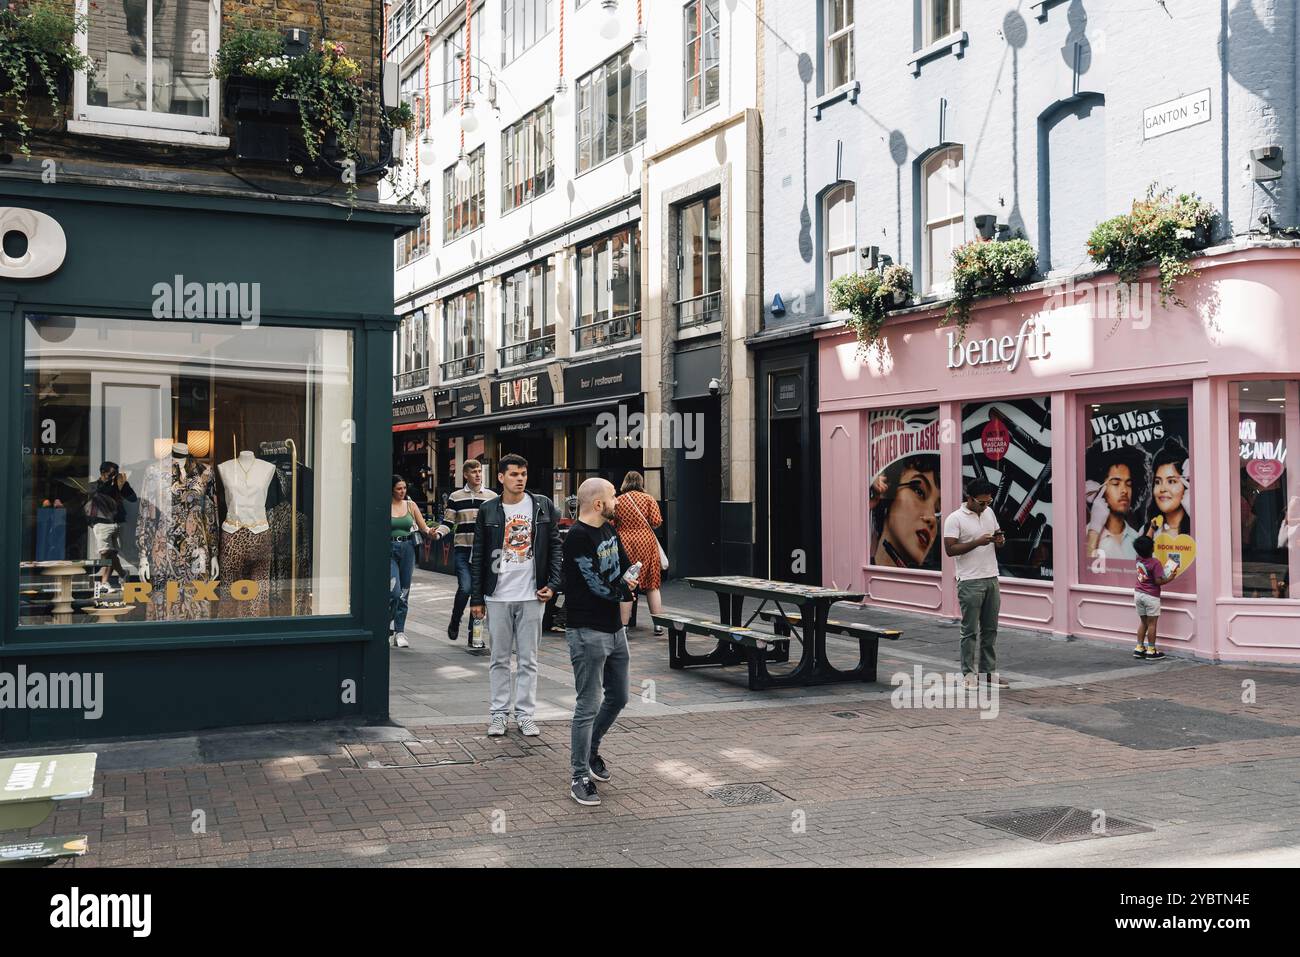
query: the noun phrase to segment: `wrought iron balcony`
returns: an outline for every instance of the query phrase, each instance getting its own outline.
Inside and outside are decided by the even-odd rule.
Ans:
[[[472,355],[450,360],[440,364],[441,376],[443,382],[454,380],[481,373],[483,371],[484,359],[483,352]]]
[[[677,328],[681,330],[701,326],[721,320],[721,292],[714,292],[678,301],[674,304],[677,320]]]
[[[555,354],[555,335],[551,334],[499,348],[499,365],[503,368],[543,359]]]
[[[575,352],[611,345],[640,338],[640,324],[641,314],[638,312],[612,318],[600,320],[578,327],[574,330]]]
[[[394,392],[398,393],[427,387],[429,383],[429,369],[426,367],[398,374],[394,378]]]

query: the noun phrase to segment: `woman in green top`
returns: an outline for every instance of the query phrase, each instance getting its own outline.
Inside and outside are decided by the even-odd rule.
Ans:
[[[390,515],[391,560],[390,565],[390,615],[392,632],[389,640],[394,647],[410,647],[404,631],[408,608],[408,597],[416,558],[414,545],[410,538],[414,525],[425,535],[432,534],[417,505],[407,499],[407,485],[400,475],[393,475],[392,496]]]

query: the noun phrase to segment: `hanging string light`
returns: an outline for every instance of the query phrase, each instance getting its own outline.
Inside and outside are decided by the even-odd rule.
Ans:
[[[553,113],[557,118],[565,118],[570,115],[571,103],[569,99],[567,86],[564,77],[565,10],[567,3],[560,2],[559,36],[558,40],[559,46],[558,81],[554,91]]]
[[[458,183],[466,183],[470,178],[470,168],[465,155],[465,126],[464,117],[470,82],[470,66],[472,51],[472,0],[466,0],[464,55],[462,59],[462,93],[460,102],[461,124],[459,157],[454,169],[454,177]]]
[[[602,0],[602,22],[600,28],[600,35],[606,39],[613,39],[617,37],[620,30],[618,11],[618,0]]]
[[[431,55],[432,35],[426,31],[424,38],[424,82],[422,112],[422,131],[417,152],[416,179],[417,185],[419,181],[419,168],[421,163],[431,167],[435,158],[434,144],[430,128]]]
[[[650,55],[648,45],[648,36],[644,26],[643,19],[642,0],[637,1],[637,31],[634,37],[632,49],[630,56],[630,66],[637,71],[644,71],[648,68],[650,61]]]

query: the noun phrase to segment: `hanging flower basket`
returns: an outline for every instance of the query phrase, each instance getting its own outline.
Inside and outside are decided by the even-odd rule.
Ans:
[[[36,108],[39,113],[48,110],[61,117],[64,104],[68,101],[72,77],[75,72],[84,72],[93,84],[95,65],[76,45],[76,36],[88,29],[88,21],[84,15],[73,14],[51,0],[38,0],[19,9],[12,5],[0,10],[0,115],[8,114],[17,129],[16,139],[23,155],[31,155],[27,142],[30,131],[28,104],[38,100],[47,101]]]
[[[1006,241],[978,240],[960,246],[953,251],[953,296],[941,324],[955,323],[963,339],[973,302],[979,295],[1006,290],[1008,301],[1012,300],[1015,287],[1022,285],[1033,276],[1037,267],[1037,253],[1026,239],[1017,238]]]
[[[841,276],[831,283],[829,293],[829,305],[832,312],[847,311],[846,325],[854,331],[858,339],[860,352],[864,353],[879,341],[886,314],[890,309],[903,306],[910,302],[912,294],[912,275],[906,267],[894,264],[881,273],[871,272]]]

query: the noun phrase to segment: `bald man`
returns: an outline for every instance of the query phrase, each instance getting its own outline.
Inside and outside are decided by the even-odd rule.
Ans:
[[[615,513],[616,493],[612,483],[595,477],[584,482],[578,489],[579,516],[564,542],[563,587],[566,603],[566,635],[575,677],[576,701],[571,734],[572,756],[571,797],[585,807],[601,804],[595,783],[610,781],[610,771],[599,754],[600,743],[629,699],[629,651],[620,602],[630,601],[636,579],[625,579],[630,564],[619,539],[609,524]]]

